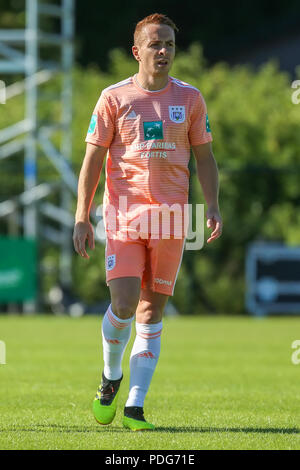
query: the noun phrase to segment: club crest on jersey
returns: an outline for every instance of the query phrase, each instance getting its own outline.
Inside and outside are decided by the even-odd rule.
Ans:
[[[107,271],[109,271],[113,269],[115,267],[116,263],[116,255],[115,254],[107,256],[107,262],[106,267]]]
[[[179,123],[181,123],[185,121],[185,106],[169,106],[169,116],[172,122]]]

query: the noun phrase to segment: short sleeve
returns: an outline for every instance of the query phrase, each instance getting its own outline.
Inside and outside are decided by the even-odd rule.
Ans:
[[[114,134],[114,109],[113,104],[111,104],[106,96],[102,93],[95,107],[92,115],[85,142],[109,148],[111,144]]]
[[[194,104],[191,115],[191,119],[189,131],[189,137],[190,145],[194,146],[207,143],[213,141],[209,123],[206,104],[205,101],[200,92],[199,92]]]

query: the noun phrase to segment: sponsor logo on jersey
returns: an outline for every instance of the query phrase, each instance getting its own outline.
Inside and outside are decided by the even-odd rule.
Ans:
[[[92,115],[88,131],[88,134],[90,134],[94,133],[97,121],[97,115]]]
[[[176,144],[177,143],[173,142],[153,141],[155,142],[147,142],[135,143],[131,145],[131,150],[134,151],[155,150],[169,150],[171,151],[176,150]]]
[[[150,122],[145,122],[143,123],[144,129],[144,139],[147,140],[159,139],[163,139],[163,125],[162,121],[154,121]]]
[[[142,152],[141,154],[141,158],[162,158],[166,159],[167,157],[167,152],[152,152],[148,151],[146,152]]]
[[[116,255],[115,254],[107,256],[107,260],[106,267],[107,271],[109,271],[113,269],[115,267],[116,263]]]
[[[172,122],[179,123],[183,123],[185,120],[185,106],[169,106],[169,116]]]
[[[209,121],[208,116],[208,114],[206,114],[206,132],[211,132]]]

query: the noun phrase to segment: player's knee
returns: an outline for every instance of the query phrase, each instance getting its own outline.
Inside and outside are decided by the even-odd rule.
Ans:
[[[112,309],[114,314],[121,319],[128,319],[134,316],[135,315],[136,307],[133,303],[120,300],[119,301],[113,302],[112,303]]]
[[[161,308],[159,307],[151,306],[147,306],[139,312],[139,321],[144,324],[151,324],[160,322],[162,320],[163,312]]]

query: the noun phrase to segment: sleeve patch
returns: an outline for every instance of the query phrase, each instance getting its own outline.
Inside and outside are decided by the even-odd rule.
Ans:
[[[94,133],[97,121],[97,115],[93,114],[91,118],[90,125],[89,124],[88,134],[90,134]]]
[[[211,132],[209,121],[208,116],[208,114],[206,114],[206,132]]]

